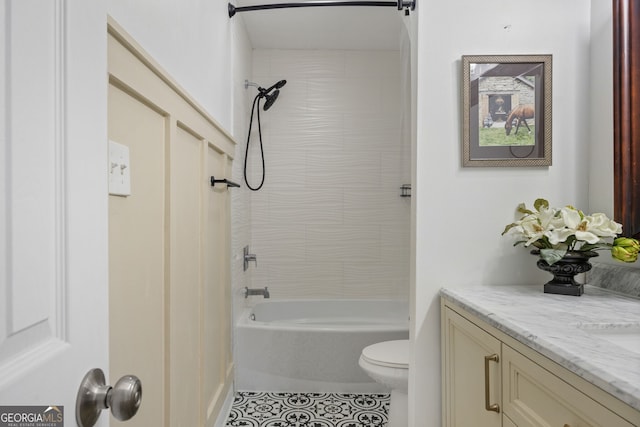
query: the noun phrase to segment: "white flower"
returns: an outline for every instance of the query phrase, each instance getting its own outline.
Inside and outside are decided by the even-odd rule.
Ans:
[[[570,207],[566,207],[561,210],[562,217],[567,228],[565,235],[568,231],[569,235],[574,235],[578,241],[586,241],[587,243],[594,244],[600,240],[598,235],[592,232],[593,230],[589,222],[588,217],[583,217],[579,211]]]
[[[524,246],[527,246],[541,238],[544,234],[545,229],[540,223],[536,215],[532,214],[525,216],[522,220],[517,222],[519,226],[516,226],[514,231],[519,232],[527,239]]]
[[[599,242],[601,237],[614,237],[621,232],[621,225],[609,219],[604,214],[598,213],[591,215],[584,216],[580,211],[570,207],[566,207],[561,210],[561,214],[566,228],[557,232],[553,237],[548,236],[551,243],[554,244],[565,241],[570,235],[575,235],[576,240],[594,244]]]
[[[622,233],[622,226],[601,213],[597,213],[585,216],[581,211],[571,206],[567,206],[561,209],[551,208],[545,199],[537,199],[534,204],[534,211],[527,209],[523,203],[518,206],[518,211],[524,214],[521,219],[507,226],[503,234],[512,234],[521,237],[518,243],[522,243],[526,246],[534,245],[538,248],[560,249],[567,248],[578,251],[582,245],[610,245],[602,240],[602,238],[612,238]]]
[[[599,213],[588,215],[570,205],[560,209],[551,208],[547,200],[539,198],[534,201],[534,210],[527,209],[524,203],[519,204],[516,211],[523,215],[520,219],[506,226],[502,234],[509,234],[516,235],[518,239],[514,245],[523,244],[527,246],[533,245],[538,249],[541,257],[550,265],[556,262],[569,251],[591,251],[601,249],[607,249],[611,251],[614,258],[633,263],[637,258],[637,248],[640,244],[637,240],[633,239],[622,240],[618,238],[613,244],[604,239],[614,238],[622,233],[622,225],[608,218],[605,214]],[[619,244],[615,242],[624,242]]]
[[[614,237],[622,233],[622,225],[610,219],[602,213],[596,213],[589,216],[585,217],[585,221],[587,221],[589,225],[589,229],[595,234],[601,237]]]

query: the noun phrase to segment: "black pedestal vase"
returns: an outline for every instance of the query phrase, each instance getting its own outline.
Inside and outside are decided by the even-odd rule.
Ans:
[[[591,251],[568,251],[563,258],[550,266],[542,257],[537,262],[537,267],[554,275],[552,279],[544,285],[544,293],[558,294],[563,295],[579,296],[583,294],[584,290],[583,284],[575,282],[575,276],[578,274],[588,272],[592,267],[588,259],[599,255],[595,252]],[[539,256],[540,252],[535,250],[531,253]]]

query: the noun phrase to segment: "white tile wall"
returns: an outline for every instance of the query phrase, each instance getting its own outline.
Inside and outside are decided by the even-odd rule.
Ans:
[[[400,185],[410,182],[409,141],[401,141],[402,65],[400,51],[339,51],[255,50],[253,56],[253,76],[249,79],[266,88],[282,78],[288,80],[271,110],[261,112],[262,130],[266,161],[266,180],[262,190],[249,193],[250,205],[251,250],[258,256],[258,268],[251,267],[250,276],[253,287],[269,286],[273,298],[331,297],[336,298],[409,298],[409,200],[400,197]],[[257,186],[261,176],[256,121],[249,158],[251,183]],[[248,91],[251,99],[258,92],[251,87]],[[243,155],[236,160],[236,169],[244,160]]]
[[[233,94],[234,98],[233,125],[232,131],[237,143],[232,173],[232,180],[238,183],[243,183],[243,165],[248,125],[248,119],[247,112],[250,108],[250,100],[244,87],[244,80],[252,73],[252,48],[246,32],[243,25],[234,25],[234,35],[233,39],[234,47],[233,70],[234,82]],[[251,241],[251,208],[252,202],[249,190],[234,188],[229,190],[231,195],[231,274],[234,318],[241,314],[245,302],[242,296],[242,289],[246,286],[251,286],[251,275],[243,271],[243,247]]]

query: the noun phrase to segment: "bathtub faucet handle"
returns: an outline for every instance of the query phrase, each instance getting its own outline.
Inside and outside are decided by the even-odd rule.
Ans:
[[[243,248],[243,270],[245,271],[247,270],[249,266],[249,262],[253,261],[254,262],[256,267],[257,267],[257,258],[256,254],[250,254],[249,251],[249,247],[248,245]]]
[[[265,299],[268,298],[270,298],[270,293],[269,295],[268,287],[265,286],[263,295]]]

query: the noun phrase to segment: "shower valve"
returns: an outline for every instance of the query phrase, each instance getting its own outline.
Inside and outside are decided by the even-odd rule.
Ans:
[[[244,254],[243,259],[244,260],[243,267],[243,271],[247,271],[249,267],[249,262],[253,261],[254,262],[256,267],[257,267],[257,259],[256,254],[250,254],[249,251],[249,246],[245,246],[243,250]]]

